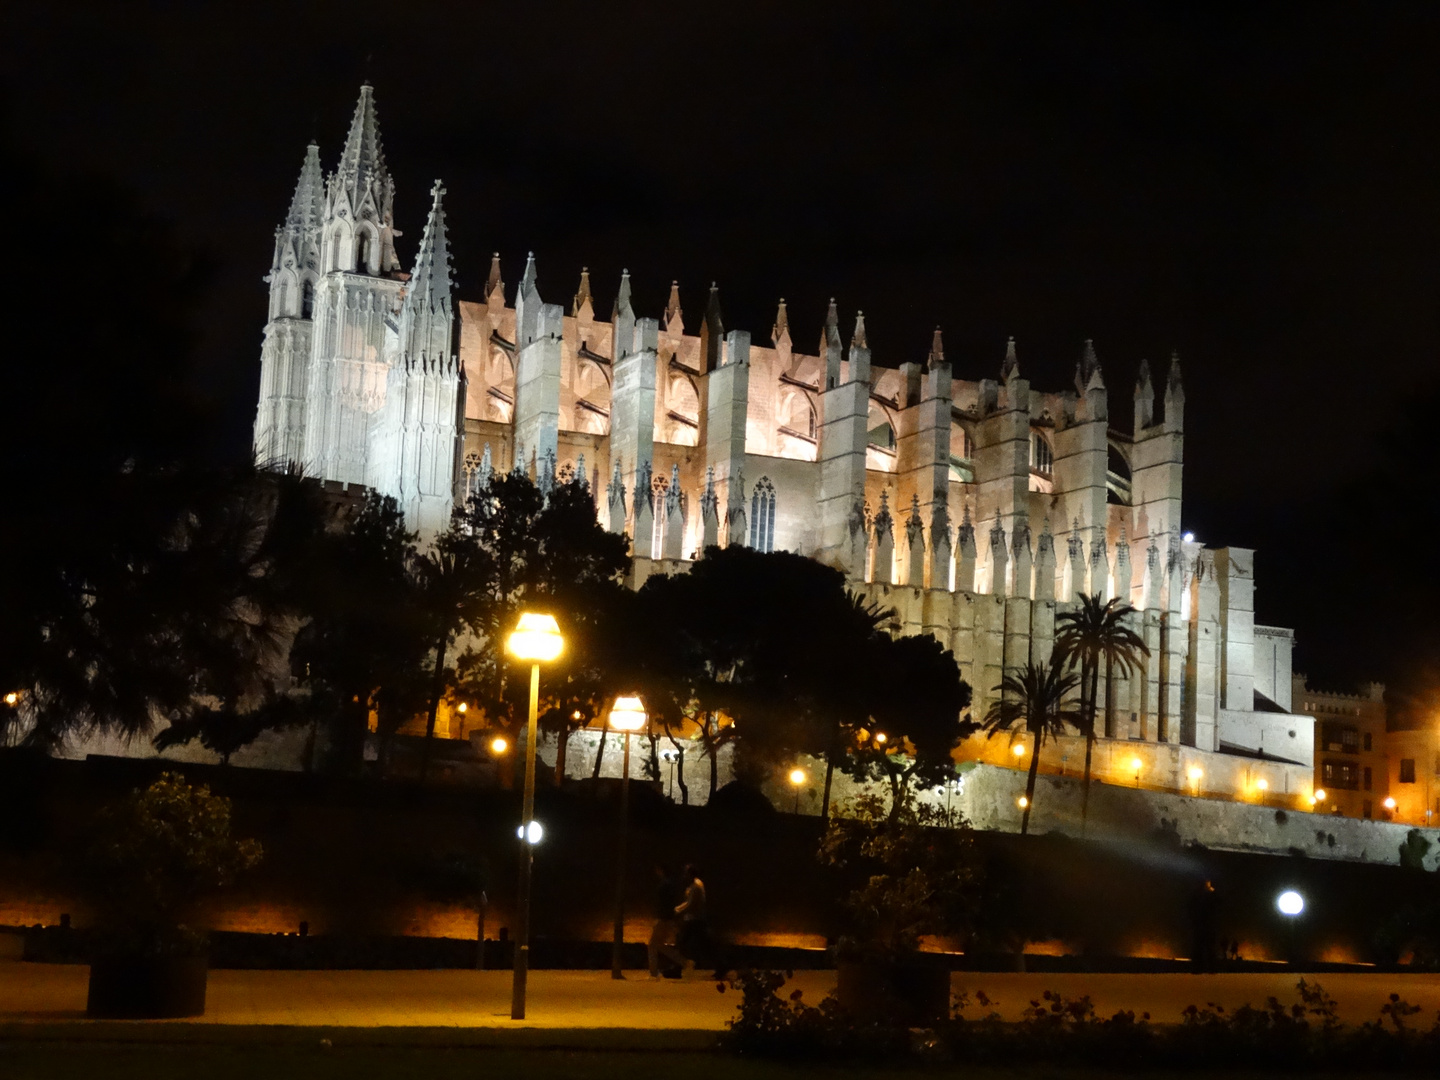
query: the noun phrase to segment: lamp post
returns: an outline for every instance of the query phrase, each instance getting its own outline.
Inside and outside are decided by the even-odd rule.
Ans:
[[[1297,890],[1289,889],[1279,894],[1276,901],[1277,909],[1287,922],[1287,941],[1288,961],[1292,966],[1297,962],[1295,929],[1298,919],[1304,911],[1305,903],[1303,896]]]
[[[512,988],[512,1019],[525,1019],[528,967],[531,875],[534,844],[538,842],[541,831],[534,819],[534,799],[540,663],[556,660],[563,648],[563,640],[554,616],[526,612],[521,614],[517,627],[508,637],[507,648],[513,657],[531,663],[531,670],[521,824],[519,828],[520,858],[517,917]]]
[[[1134,772],[1135,782],[1135,786],[1138,790],[1140,779],[1140,775],[1143,765],[1142,760],[1137,756],[1132,758],[1130,763]]]
[[[644,728],[649,720],[639,696],[618,696],[608,715],[609,727],[622,736],[623,746],[618,839],[617,844],[611,979],[623,979],[622,961],[624,918],[626,856],[628,825],[628,787],[630,768],[630,750],[631,734]]]
[[[800,795],[802,785],[806,782],[807,776],[803,769],[796,767],[789,772],[788,779],[794,790],[794,802],[793,813],[798,814]]]

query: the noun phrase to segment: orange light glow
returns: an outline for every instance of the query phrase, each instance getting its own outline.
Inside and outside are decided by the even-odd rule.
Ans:
[[[508,750],[509,746],[508,741],[502,736],[497,736],[490,742],[490,748],[492,753],[498,755],[502,755]]]

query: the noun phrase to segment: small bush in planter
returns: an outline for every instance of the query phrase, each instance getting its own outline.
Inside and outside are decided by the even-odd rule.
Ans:
[[[261,860],[260,844],[232,837],[229,800],[211,794],[206,786],[192,787],[179,774],[166,773],[150,786],[100,815],[95,843],[84,873],[96,917],[88,1012],[96,1016],[174,1016],[203,1014],[206,961],[204,933],[192,925],[200,900],[228,886]]]
[[[918,955],[921,936],[964,933],[971,927],[979,872],[968,825],[959,813],[917,802],[911,794],[901,791],[899,805],[890,807],[880,795],[868,793],[855,798],[830,821],[819,852],[820,862],[836,871],[848,887],[841,904],[847,926],[836,947],[839,1003],[854,1016],[867,1021],[921,1023],[942,1019],[949,1011],[949,971],[943,964],[924,964]]]

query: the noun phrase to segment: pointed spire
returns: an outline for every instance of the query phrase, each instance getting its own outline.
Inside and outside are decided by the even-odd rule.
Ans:
[[[1012,336],[1008,338],[1001,370],[1000,377],[1003,382],[1008,382],[1013,378],[1019,375],[1019,366],[1015,340]]]
[[[503,303],[504,295],[504,285],[501,274],[500,254],[496,251],[492,256],[492,260],[483,294],[485,299],[489,301],[496,290],[500,290],[499,300]]]
[[[1083,395],[1090,387],[1094,379],[1100,375],[1100,365],[1094,348],[1092,339],[1086,339],[1079,359],[1076,366],[1076,381],[1077,391]],[[1103,386],[1103,376],[1101,376],[1101,386]]]
[[[1183,399],[1183,386],[1180,361],[1177,352],[1172,352],[1171,361],[1167,377],[1167,395],[1179,394]]]
[[[631,304],[632,291],[628,269],[622,269],[622,278],[617,292],[612,311],[612,323],[616,322],[620,316],[627,315],[633,318],[633,310]],[[617,346],[617,358],[620,351]]]
[[[535,289],[537,280],[537,274],[534,254],[531,250],[527,255],[526,267],[519,286],[521,295],[527,294]]]
[[[775,321],[772,327],[772,344],[779,346],[782,340],[788,343],[790,338],[788,324],[787,303],[782,296],[779,301]]]
[[[718,294],[718,283],[712,282],[700,335],[701,345],[701,360],[702,370],[708,373],[722,365],[724,330]]]
[[[868,341],[866,333],[863,311],[857,311],[857,316],[854,330],[851,342],[851,348],[868,348]]]
[[[367,82],[362,87],[336,173],[340,185],[350,192],[353,206],[357,208],[366,189],[374,181],[378,204],[384,191],[390,182],[379,131],[372,86]]]
[[[677,319],[681,320],[681,325],[683,329],[683,311],[681,307],[679,291],[678,280],[672,280],[668,299],[664,312],[664,323],[667,328]]]
[[[835,297],[830,297],[828,310],[824,325],[826,331],[834,330],[838,336],[838,311]]]
[[[580,316],[583,307],[589,305],[593,314],[593,300],[589,278],[588,267],[582,267],[579,285],[572,302],[572,315]]]
[[[945,364],[945,359],[941,328],[937,325],[932,336],[932,342],[927,359],[927,367],[934,367]]]
[[[1153,395],[1153,383],[1148,359],[1142,359],[1137,373],[1135,395],[1137,399],[1143,396],[1149,397]]]
[[[431,189],[432,204],[423,233],[412,276],[407,289],[406,303],[413,310],[426,310],[432,312],[449,312],[452,284],[445,216],[442,201],[446,192],[437,179]]]
[[[284,229],[297,237],[306,235],[320,225],[323,214],[323,180],[318,145],[312,141],[308,146],[286,219]]]

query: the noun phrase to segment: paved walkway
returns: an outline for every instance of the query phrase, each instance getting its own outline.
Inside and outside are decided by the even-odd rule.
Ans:
[[[715,1032],[721,1030],[740,1004],[737,992],[718,993],[711,979],[651,982],[640,971],[617,983],[604,971],[537,971],[530,974],[528,1020],[519,1023],[509,1020],[510,976],[509,971],[215,971],[210,974],[207,1014],[192,1025],[221,1025],[362,1028],[512,1028]],[[1156,1022],[1177,1022],[1186,1004],[1260,1004],[1271,994],[1288,1003],[1295,1000],[1295,975],[1279,972],[1206,975],[955,973],[955,991],[984,990],[1004,1018],[1017,1019],[1028,1002],[1049,988],[1073,997],[1089,994],[1102,1017],[1124,1008],[1149,1013]],[[0,1025],[84,1022],[87,970],[84,966],[0,962]],[[1440,1006],[1440,975],[1348,973],[1320,975],[1319,981],[1339,1002],[1343,1019],[1352,1024],[1374,1018],[1391,991],[1426,1010],[1415,1019],[1428,1027]],[[834,985],[833,971],[796,972],[794,984],[809,1002],[818,1002]]]

